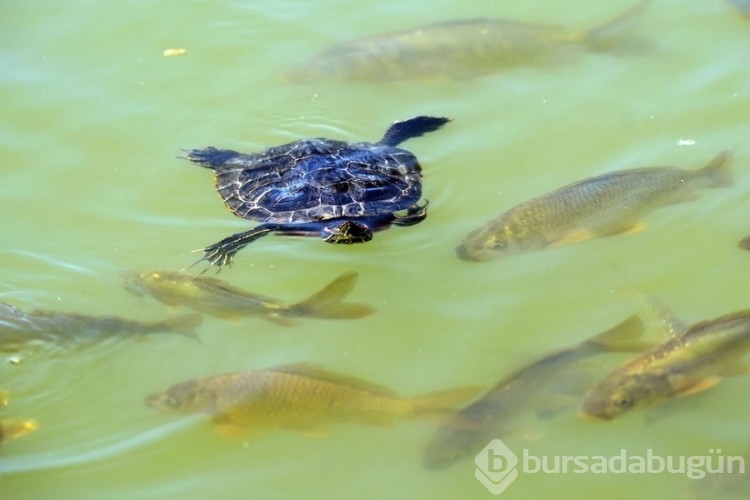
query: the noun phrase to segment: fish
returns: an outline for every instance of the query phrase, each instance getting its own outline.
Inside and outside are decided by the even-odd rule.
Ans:
[[[611,372],[589,390],[581,403],[580,412],[583,417],[602,420],[611,420],[637,408],[644,408],[675,396],[695,394],[712,387],[724,376],[743,374],[749,371],[741,359],[750,349],[750,308],[694,324],[686,330],[655,347],[642,353]]]
[[[371,36],[334,45],[287,71],[283,79],[291,84],[307,83],[324,79],[354,82],[457,80],[487,75],[510,67],[536,64],[572,46],[583,46],[595,51],[606,50],[623,42],[651,1],[645,0],[636,4],[614,19],[585,33],[575,32],[555,25],[540,25],[496,18],[461,19],[429,24],[402,31]]]
[[[750,0],[725,0],[725,4],[726,3],[743,19],[750,22]]]
[[[18,438],[35,430],[38,428],[38,424],[33,420],[14,418],[8,418],[6,419],[0,419],[0,444],[1,444],[8,440]]]
[[[456,249],[457,257],[467,261],[485,261],[502,256],[527,252],[575,243],[597,237],[618,234],[631,234],[646,228],[641,220],[645,215],[663,206],[692,200],[697,197],[696,190],[731,186],[733,182],[729,165],[732,155],[731,148],[718,153],[703,169],[689,170],[676,167],[649,167],[615,171],[582,180],[517,205],[468,235]]]
[[[5,390],[0,390],[0,407],[8,406],[7,405],[10,399],[10,396],[9,391]]]
[[[477,394],[479,389],[475,387],[459,387],[414,397],[402,398],[386,387],[350,376],[329,371],[316,364],[299,363],[260,370],[252,370],[228,373],[200,379],[191,379],[145,397],[145,404],[152,408],[185,413],[203,413],[210,416],[222,435],[233,436],[262,429],[285,429],[308,433],[318,433],[325,423],[350,421],[374,425],[387,425],[400,418],[438,416]]]
[[[750,250],[750,236],[748,236],[744,238],[738,243],[738,247],[745,250]]]
[[[199,340],[193,329],[202,323],[202,315],[193,313],[153,322],[143,322],[121,318],[116,316],[98,316],[42,310],[26,312],[8,303],[0,302],[0,351],[7,352],[17,351],[28,345],[41,342],[58,345],[73,344],[80,346],[108,339],[143,335],[160,332],[175,333]]]
[[[638,315],[632,315],[613,327],[573,346],[547,354],[540,358],[505,376],[475,401],[447,418],[438,428],[423,452],[422,461],[427,469],[443,469],[462,459],[475,456],[490,441],[499,434],[509,431],[516,422],[533,411],[540,401],[548,398],[547,389],[565,370],[575,363],[604,352],[642,352],[650,345],[639,340],[644,330],[644,323]]]
[[[235,320],[248,316],[256,317],[286,326],[295,324],[294,318],[303,317],[325,319],[351,319],[364,317],[374,313],[375,309],[367,304],[343,302],[344,298],[352,291],[358,278],[358,272],[347,272],[340,275],[321,290],[300,302],[290,305],[278,299],[241,290],[224,281],[215,278],[200,276],[193,276],[179,271],[159,270],[147,270],[122,273],[122,282],[126,289],[137,295],[149,294],[161,302],[169,306],[185,306],[204,313],[226,319]]]

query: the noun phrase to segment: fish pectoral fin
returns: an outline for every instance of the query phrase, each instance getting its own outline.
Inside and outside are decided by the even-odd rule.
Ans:
[[[638,222],[625,226],[618,227],[611,230],[603,234],[607,236],[618,235],[632,235],[640,232],[644,230],[647,226],[646,222],[638,221]]]
[[[565,235],[558,239],[553,241],[546,246],[550,247],[557,247],[577,243],[588,240],[594,238],[599,235],[594,232],[587,229],[583,229],[579,230],[573,231]]]
[[[711,376],[706,378],[698,380],[694,383],[685,384],[682,389],[678,391],[677,395],[682,396],[688,396],[697,394],[711,388],[717,384],[721,381],[721,377],[717,376]]]

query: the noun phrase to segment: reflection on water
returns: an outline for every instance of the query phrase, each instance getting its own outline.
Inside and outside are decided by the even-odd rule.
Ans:
[[[34,419],[39,429],[0,447],[0,481],[8,498],[95,498],[204,496],[313,497],[424,497],[491,496],[475,478],[472,459],[440,472],[425,469],[420,458],[438,422],[406,420],[375,427],[344,424],[316,437],[290,432],[227,440],[203,420],[159,414],[144,405],[144,397],[177,381],[270,366],[311,363],[385,385],[400,394],[422,394],[459,386],[487,386],[547,352],[571,345],[637,311],[636,305],[618,299],[616,291],[629,282],[658,296],[689,323],[747,307],[748,254],[736,246],[747,235],[746,114],[750,97],[746,27],[723,2],[654,1],[643,14],[636,33],[647,42],[640,51],[588,51],[479,77],[445,81],[345,83],[332,79],[289,86],[282,76],[297,63],[341,42],[459,19],[498,18],[583,29],[628,9],[633,3],[529,2],[420,3],[254,2],[227,1],[172,9],[161,3],[134,9],[108,2],[10,3],[2,15],[3,106],[7,118],[0,126],[3,157],[2,299],[24,311],[48,310],[156,321],[165,318],[164,304],[131,295],[120,285],[120,272],[135,269],[180,269],[196,261],[191,251],[249,226],[225,210],[205,174],[178,158],[185,148],[213,145],[249,152],[307,137],[330,137],[347,141],[380,136],[384,124],[417,115],[451,116],[450,129],[420,137],[418,156],[423,168],[423,197],[431,202],[427,219],[407,231],[387,231],[363,245],[323,245],[310,238],[272,237],[237,254],[235,265],[220,275],[233,286],[271,297],[302,298],[345,271],[360,274],[355,297],[378,312],[353,321],[321,319],[290,328],[264,321],[229,321],[207,316],[197,331],[203,344],[167,334],[102,344],[74,353],[20,351],[0,358],[1,388],[9,390],[13,400],[0,416]],[[675,165],[697,165],[726,147],[735,147],[735,185],[649,216],[649,231],[480,263],[461,262],[453,251],[465,235],[509,207],[571,182],[664,159]],[[693,405],[652,421],[635,412],[613,426],[585,421],[571,407],[499,437],[513,450],[530,449],[533,455],[634,455],[650,448],[660,455],[700,455],[720,447],[727,456],[745,453],[746,377],[735,377],[716,386]],[[520,475],[503,495],[516,498],[593,496],[654,498],[691,491],[691,480],[679,475]],[[607,372],[594,358],[586,368],[597,377]],[[185,48],[183,57],[163,57],[169,48]]]

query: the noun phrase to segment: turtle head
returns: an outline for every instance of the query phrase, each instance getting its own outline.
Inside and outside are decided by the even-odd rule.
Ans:
[[[373,238],[373,233],[371,229],[362,223],[349,220],[325,226],[322,232],[323,240],[329,243],[342,244],[346,244],[363,243],[369,241]]]

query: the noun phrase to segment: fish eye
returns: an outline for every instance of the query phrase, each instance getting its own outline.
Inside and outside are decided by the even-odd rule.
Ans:
[[[507,247],[507,241],[504,239],[498,239],[493,241],[491,245],[493,249],[503,249]]]
[[[633,405],[633,401],[634,402],[632,398],[627,396],[622,396],[620,397],[614,401],[614,404],[619,408],[629,408]]]
[[[179,408],[179,401],[175,398],[171,396],[165,396],[163,400],[164,404],[169,407],[174,409]]]

